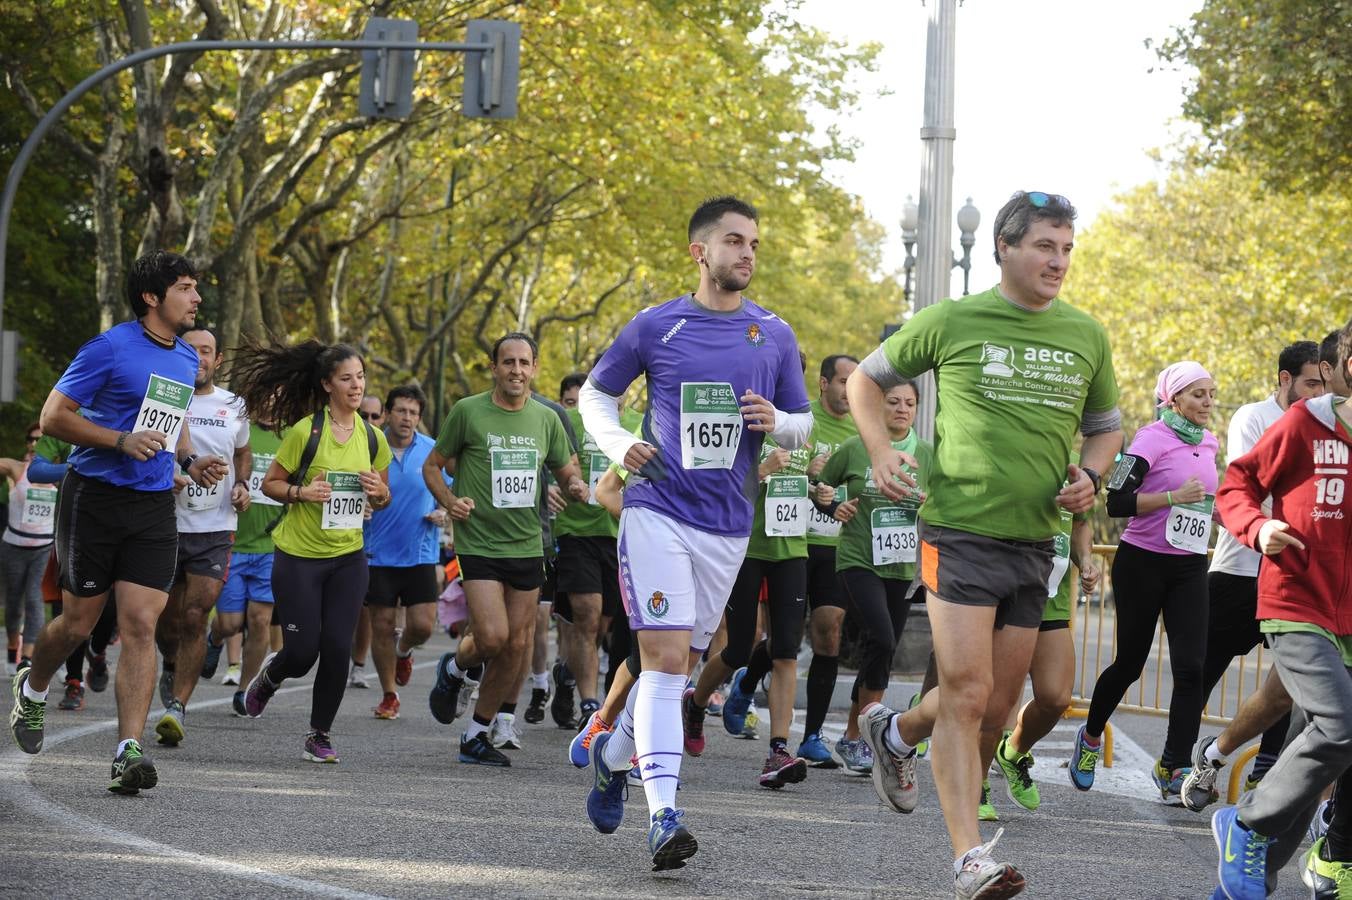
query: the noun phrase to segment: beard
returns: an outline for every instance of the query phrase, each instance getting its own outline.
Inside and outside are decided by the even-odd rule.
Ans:
[[[751,279],[749,275],[744,275],[730,266],[710,266],[709,273],[711,281],[723,291],[739,293],[747,288]]]

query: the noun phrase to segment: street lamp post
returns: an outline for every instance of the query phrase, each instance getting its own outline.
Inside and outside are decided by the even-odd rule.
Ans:
[[[980,211],[972,204],[972,198],[968,197],[965,205],[958,212],[956,218],[960,233],[961,258],[950,251],[950,268],[961,268],[963,272],[963,297],[970,293],[971,252],[976,242],[975,234],[980,222]],[[913,294],[913,274],[916,264],[915,247],[918,239],[919,209],[909,194],[902,210],[901,226],[903,243],[906,251],[904,266],[903,292],[907,310],[911,310]]]

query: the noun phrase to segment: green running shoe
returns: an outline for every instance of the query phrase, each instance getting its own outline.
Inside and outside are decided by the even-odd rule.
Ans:
[[[111,781],[108,787],[109,791],[125,795],[135,795],[141,790],[149,790],[158,784],[158,775],[152,760],[144,755],[138,741],[130,740],[122,751],[114,759],[111,770]]]
[[[45,701],[34,701],[23,695],[23,687],[32,668],[24,667],[13,678],[11,683],[14,705],[9,717],[11,728],[15,741],[23,752],[36,755],[42,748],[44,733]]]
[[[1010,798],[1025,809],[1032,811],[1038,809],[1040,802],[1040,791],[1030,774],[1034,759],[1030,752],[1021,753],[1011,760],[1007,755],[1013,752],[1008,745],[1011,732],[1006,731],[996,749],[995,758],[1006,780],[1007,792]]]
[[[990,786],[988,780],[983,780],[981,795],[978,807],[978,817],[979,821],[998,821],[999,817],[998,812],[990,801]]]
[[[1317,900],[1352,900],[1352,863],[1330,861],[1323,858],[1326,845],[1326,837],[1320,837],[1312,846],[1305,857],[1301,880],[1312,890],[1312,896]]]

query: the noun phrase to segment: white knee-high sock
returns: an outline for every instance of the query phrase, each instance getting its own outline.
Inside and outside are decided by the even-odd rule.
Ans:
[[[609,739],[604,748],[603,757],[605,764],[613,772],[631,768],[631,760],[635,753],[634,711],[637,698],[637,685],[633,685],[627,695],[625,707],[618,719]]]
[[[635,688],[636,698],[634,721],[638,762],[651,815],[664,808],[674,808],[683,750],[683,730],[680,705],[686,684],[686,676],[652,671],[643,671]]]

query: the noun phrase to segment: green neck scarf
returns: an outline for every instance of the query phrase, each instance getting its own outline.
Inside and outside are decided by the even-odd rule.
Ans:
[[[915,429],[911,428],[908,432],[906,437],[899,441],[895,440],[891,442],[894,449],[913,455],[918,442],[918,438]]]
[[[1182,441],[1190,445],[1199,445],[1203,439],[1205,432],[1204,428],[1188,420],[1174,410],[1165,408],[1160,417]]]

